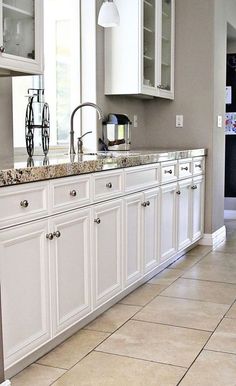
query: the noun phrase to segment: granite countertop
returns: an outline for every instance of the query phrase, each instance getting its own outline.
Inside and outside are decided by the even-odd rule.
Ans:
[[[18,184],[76,175],[115,169],[142,165],[172,160],[202,156],[207,154],[206,149],[192,149],[188,150],[164,149],[145,150],[135,150],[119,152],[102,152],[79,155],[71,157],[63,153],[56,154],[55,152],[49,153],[48,157],[36,156],[31,159],[13,156],[8,158],[0,159],[0,187],[9,186]]]

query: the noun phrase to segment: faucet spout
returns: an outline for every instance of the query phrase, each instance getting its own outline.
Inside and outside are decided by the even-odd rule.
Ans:
[[[74,117],[77,111],[83,107],[94,107],[98,114],[99,120],[104,119],[104,115],[100,107],[97,105],[91,102],[86,102],[82,104],[81,104],[74,109],[71,115],[70,126],[70,143],[69,154],[71,155],[76,154],[74,144]],[[79,137],[82,138],[82,135]]]

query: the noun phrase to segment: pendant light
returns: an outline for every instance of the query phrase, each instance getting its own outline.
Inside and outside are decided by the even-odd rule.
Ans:
[[[116,5],[113,0],[107,0],[105,1],[104,1],[100,9],[98,17],[98,24],[103,27],[106,28],[111,27],[115,27],[119,26],[120,22],[120,18],[118,10]]]

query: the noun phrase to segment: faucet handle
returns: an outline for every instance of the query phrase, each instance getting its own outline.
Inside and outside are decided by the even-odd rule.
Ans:
[[[85,133],[79,137],[78,136],[78,140],[80,140],[85,136],[88,134],[92,133],[92,131],[89,131]]]
[[[78,137],[78,154],[83,154],[83,143],[82,138],[88,134],[92,133],[92,131],[87,131],[89,132],[84,133],[82,136]]]

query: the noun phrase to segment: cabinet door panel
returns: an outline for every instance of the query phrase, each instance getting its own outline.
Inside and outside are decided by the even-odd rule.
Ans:
[[[177,218],[178,240],[178,251],[190,245],[191,243],[191,203],[192,205],[191,196],[191,191],[192,181],[191,179],[179,183],[177,190],[179,194],[177,196]]]
[[[90,255],[89,251],[90,243],[90,210],[79,210],[74,212],[56,217],[50,224],[50,229],[56,232],[60,231],[60,237],[55,237],[51,244],[51,250],[52,254],[51,259],[53,262],[53,298],[55,303],[54,314],[55,315],[54,326],[55,334],[75,323],[90,311]]]
[[[204,177],[200,176],[193,179],[192,200],[192,240],[193,242],[201,237],[203,233],[204,221]]]
[[[154,189],[144,194],[145,196],[144,202],[148,205],[144,207],[143,233],[144,241],[144,269],[145,273],[156,267],[158,265],[159,255],[158,251],[159,249],[158,241],[159,219],[159,189]]]
[[[161,238],[160,242],[161,246],[161,262],[165,261],[170,257],[175,254],[176,250],[176,192],[177,184],[169,184],[162,187],[161,190],[161,223],[160,221]]]
[[[94,278],[94,297],[95,307],[105,302],[121,290],[121,259],[122,243],[121,226],[122,204],[122,200],[114,200],[112,202],[96,206],[93,211],[93,219],[98,222],[93,222],[93,241],[94,247],[93,260],[95,277]]]
[[[6,368],[32,351],[50,338],[49,311],[49,285],[48,248],[46,236],[47,230],[47,221],[40,221],[40,222],[28,225],[20,226],[0,232],[1,252],[1,278],[2,300],[3,336],[5,363]]]
[[[124,278],[125,286],[127,286],[139,279],[141,276],[141,224],[142,217],[141,216],[142,208],[141,204],[142,202],[143,194],[141,193],[125,198],[124,219],[125,226],[124,229]]]

